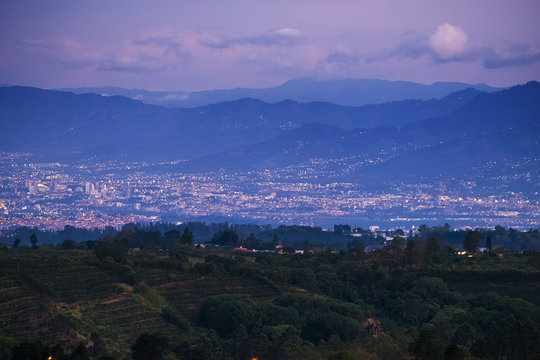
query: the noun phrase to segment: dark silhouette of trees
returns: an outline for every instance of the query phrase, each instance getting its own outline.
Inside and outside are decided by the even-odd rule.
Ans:
[[[470,354],[468,348],[462,345],[450,344],[446,349],[445,351],[444,360],[466,360],[470,359]]]
[[[160,360],[165,350],[168,348],[169,342],[167,338],[159,333],[142,333],[137,339],[135,343],[131,348],[132,352],[132,360]]]
[[[187,226],[184,231],[180,240],[181,244],[186,245],[190,245],[190,246],[194,245],[194,237],[190,230],[189,232],[189,230]]]
[[[221,337],[230,337],[241,327],[248,329],[252,327],[256,319],[257,313],[254,304],[250,301],[243,297],[238,295],[219,295],[208,299],[202,304],[199,310],[198,317],[201,323],[206,326],[215,330]]]
[[[163,239],[164,241],[164,245],[167,247],[171,247],[181,242],[180,232],[176,229],[172,229],[172,230],[165,232]]]
[[[476,252],[482,236],[481,236],[480,232],[479,232],[475,230],[474,231],[470,230],[467,234],[463,242],[463,247],[465,251],[469,253],[473,253]]]
[[[88,350],[84,343],[80,342],[79,344],[68,358],[68,360],[89,360],[89,355]]]
[[[256,237],[252,232],[250,235],[244,242],[245,247],[249,249],[257,249],[261,248],[262,244],[262,242],[261,240],[256,238]]]
[[[117,241],[113,242],[105,242],[102,241],[98,242],[94,251],[98,259],[102,260],[107,257],[111,257],[114,261],[119,262],[123,262],[127,255],[128,251],[127,247],[123,244]]]
[[[62,243],[62,248],[68,250],[75,249],[77,243],[73,240],[67,239]]]
[[[32,245],[33,250],[34,249],[37,249],[37,244],[38,240],[36,235],[35,233],[30,236],[30,241]]]
[[[439,331],[435,328],[429,328],[424,330],[423,330],[413,345],[413,352],[418,360],[443,360],[445,353],[445,346],[441,341]]]
[[[14,241],[13,245],[12,245],[15,249],[19,247],[21,239],[20,241],[20,238],[16,238]]]
[[[492,244],[491,237],[492,236],[488,235],[486,241],[486,247],[490,253],[492,250]]]
[[[50,355],[50,351],[49,347],[45,345],[39,340],[32,341],[24,340],[14,347],[13,350],[11,360],[42,360],[47,359]]]
[[[276,248],[278,244],[279,246],[279,238],[277,234],[274,234],[272,241],[272,245],[275,249]]]
[[[222,246],[237,246],[240,244],[240,240],[239,236],[237,232],[233,230],[225,230],[219,232],[214,235],[212,239],[212,243]]]

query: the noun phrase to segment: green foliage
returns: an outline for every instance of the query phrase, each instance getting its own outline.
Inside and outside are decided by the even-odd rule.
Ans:
[[[16,343],[15,339],[12,338],[7,336],[1,335],[0,336],[0,360],[9,360],[11,357],[13,348],[15,347]]]
[[[166,320],[175,325],[179,328],[184,330],[189,328],[190,327],[190,323],[182,313],[181,313],[173,307],[169,305],[165,307],[164,307],[162,311],[162,315]]]
[[[156,310],[160,310],[166,307],[167,304],[166,301],[160,294],[157,290],[149,286],[145,282],[141,282],[136,285],[136,290],[143,298],[145,303],[149,305],[152,309]]]
[[[89,360],[89,357],[88,350],[84,343],[80,342],[79,344],[68,358],[70,360]]]
[[[261,317],[262,321],[264,325],[275,326],[284,324],[291,325],[295,326],[296,328],[300,328],[302,323],[298,310],[292,307],[288,307],[280,306],[273,304],[261,304],[259,307],[259,313]]]
[[[74,240],[67,239],[63,241],[62,246],[63,249],[70,250],[75,249],[77,244]]]
[[[486,239],[486,247],[491,253],[492,249],[492,242],[491,237],[489,234]]]
[[[446,348],[445,353],[444,360],[467,360],[471,358],[469,351],[467,347],[462,345],[451,344]]]
[[[537,252],[529,251],[522,253],[497,250],[470,258],[454,254],[439,238],[409,240],[406,247],[396,244],[358,256],[350,252],[297,255],[286,256],[268,253],[241,254],[220,249],[198,249],[191,246],[177,245],[169,251],[139,251],[126,255],[122,263],[115,262],[111,256],[100,261],[89,250],[23,250],[0,252],[0,321],[5,335],[18,337],[22,334],[49,342],[56,338],[69,339],[67,343],[76,344],[82,337],[93,345],[88,349],[93,358],[125,351],[141,333],[152,331],[166,332],[171,344],[170,358],[205,359],[241,359],[255,356],[261,359],[335,358],[390,359],[431,358],[462,359],[470,357],[527,359],[540,352],[538,341],[540,337],[540,274],[535,266]],[[21,343],[0,338],[0,346],[12,350]],[[67,347],[66,358],[75,349]],[[182,260],[175,259],[171,254],[176,252]]]
[[[434,328],[428,328],[423,330],[413,345],[412,350],[418,360],[444,360],[445,348],[444,344],[440,340],[440,336],[438,330]]]
[[[38,241],[36,234],[35,233],[30,236],[30,241],[32,245],[32,247],[33,249],[37,249],[37,245]]]
[[[237,232],[236,231],[227,229],[228,230],[221,231],[215,234],[212,239],[211,242],[218,245],[223,246],[228,246],[232,247],[240,245],[240,238]]]
[[[98,242],[94,251],[99,260],[103,260],[108,257],[112,258],[115,262],[124,262],[126,258],[128,252],[128,248],[122,243],[117,241],[113,242],[107,242],[101,241]]]
[[[353,355],[350,351],[345,350],[341,350],[341,351],[334,352],[330,354],[327,358],[329,360],[353,360],[355,359]]]
[[[20,343],[14,347],[12,355],[11,360],[44,360],[48,358],[50,350],[48,346],[44,345],[40,340],[29,341],[25,340]]]
[[[323,314],[315,313],[306,316],[306,322],[302,329],[302,337],[307,340],[315,344],[319,343],[320,340],[328,341],[332,335],[337,335],[341,340],[346,341],[354,340],[358,335],[362,328],[361,324],[356,320],[333,312]]]
[[[190,246],[194,245],[194,237],[193,235],[189,230],[187,226],[184,231],[180,240],[181,244],[186,245],[190,245]]]
[[[481,234],[477,231],[469,231],[466,236],[463,242],[463,247],[466,252],[470,253],[474,253],[477,249],[481,239]]]
[[[168,347],[169,343],[168,339],[164,336],[158,333],[147,333],[145,332],[138,337],[136,341],[131,348],[133,360],[157,360],[161,359],[164,352]]]
[[[244,297],[237,295],[219,295],[208,299],[202,304],[198,312],[198,318],[202,325],[214,329],[221,337],[231,337],[233,333],[242,327],[249,328],[253,325],[256,319],[257,313],[256,309],[253,303]]]
[[[179,230],[173,229],[172,230],[165,232],[164,236],[163,237],[163,242],[165,246],[169,248],[179,243],[181,239]],[[187,231],[187,226],[186,229]]]
[[[406,240],[401,236],[395,236],[391,244],[392,248],[399,250],[405,250],[406,246]]]

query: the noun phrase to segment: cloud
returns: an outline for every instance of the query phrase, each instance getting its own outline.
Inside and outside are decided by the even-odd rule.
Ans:
[[[147,32],[137,39],[125,41],[122,46],[112,54],[110,54],[102,59],[97,66],[97,70],[106,71],[132,73],[155,72],[167,69],[177,68],[183,65],[190,60],[193,47],[189,47],[193,42],[193,38],[199,39],[204,37],[200,33],[190,32],[176,32],[169,30]]]
[[[93,65],[98,61],[99,57],[97,53],[87,50],[82,44],[75,40],[67,38],[60,39],[22,39],[17,42],[17,45],[25,52],[34,57],[50,60],[61,65],[66,68],[79,68]]]
[[[151,59],[143,59],[139,57],[125,56],[121,56],[112,58],[105,59],[98,64],[97,70],[104,71],[122,72],[133,73],[153,72],[157,71],[161,68],[159,62],[154,61]]]
[[[366,61],[369,63],[385,61],[394,58],[408,58],[417,59],[428,56],[432,56],[432,52],[429,46],[429,40],[426,36],[412,32],[408,32],[403,35],[402,41],[394,48],[390,50],[383,50],[373,54],[371,54],[366,57]]]
[[[401,58],[418,59],[425,58],[437,63],[442,63],[454,61],[467,62],[478,60],[480,46],[477,44],[471,44],[468,40],[468,35],[459,27],[446,23],[439,25],[434,33],[428,37],[422,34],[411,32],[405,33],[403,39],[397,46],[390,50],[383,50],[371,55],[367,56],[367,63],[384,61],[395,58]]]
[[[430,37],[429,41],[430,47],[439,59],[449,61],[447,60],[457,59],[467,53],[468,49],[468,36],[461,28],[447,23],[439,25],[435,33]]]
[[[540,62],[540,50],[525,46],[512,46],[504,51],[498,52],[492,51],[484,57],[483,64],[486,68],[491,69],[501,68],[506,67],[523,66],[532,64],[536,62]]]
[[[220,49],[227,48],[237,45],[255,45],[260,46],[283,45],[290,46],[302,43],[305,39],[304,35],[299,31],[293,28],[282,28],[268,33],[248,36],[234,36],[217,39],[203,41],[202,44],[211,48],[216,48]]]
[[[342,44],[340,44],[327,56],[326,61],[331,64],[352,65],[356,65],[361,61],[361,57],[355,53],[352,49]]]
[[[457,26],[446,23],[438,26],[435,32],[430,37],[420,34],[409,33],[404,34],[404,38],[394,49],[380,51],[366,57],[367,63],[387,61],[394,58],[425,59],[437,63],[460,62],[480,62],[485,68],[492,69],[507,67],[525,66],[533,63],[540,62],[540,50],[524,45],[519,46],[515,45],[504,48],[497,48],[481,42],[470,42],[468,36],[464,30]]]

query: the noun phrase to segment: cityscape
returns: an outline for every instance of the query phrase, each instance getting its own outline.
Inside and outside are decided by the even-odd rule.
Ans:
[[[0,5],[0,360],[491,360],[540,359],[540,0],[382,1],[378,0],[176,1],[130,1],[1,0]]]
[[[497,225],[524,230],[534,227],[540,220],[540,202],[537,197],[504,189],[504,181],[498,180],[502,187],[479,191],[474,180],[444,181],[428,183],[401,183],[374,190],[364,184],[340,180],[343,173],[340,169],[330,170],[322,177],[308,165],[278,169],[237,173],[226,172],[188,173],[173,170],[182,161],[165,163],[132,162],[128,163],[87,161],[72,164],[62,163],[29,163],[25,153],[3,153],[1,162],[2,182],[0,189],[0,228],[5,230],[23,226],[54,230],[68,225],[83,228],[120,227],[127,223],[171,222],[194,221],[249,223],[274,225],[297,224],[330,228],[336,223],[348,223],[354,226],[379,226],[386,229],[418,227],[423,224],[435,225],[449,223],[454,227],[493,227]]]

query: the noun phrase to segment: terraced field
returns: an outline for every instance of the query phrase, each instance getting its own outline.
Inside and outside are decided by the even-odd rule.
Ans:
[[[160,293],[164,295],[166,299],[176,307],[185,311],[192,311],[198,308],[203,301],[209,297],[226,293],[245,295],[249,297],[255,302],[269,302],[276,298],[279,294],[275,289],[254,279],[241,277],[237,277],[220,274],[204,277],[187,274],[183,276],[177,281],[169,282],[158,286]]]
[[[256,302],[271,301],[279,295],[279,291],[263,281],[249,277],[225,275],[217,273],[203,276],[188,270],[194,264],[205,260],[189,254],[189,261],[182,266],[169,266],[168,257],[164,256],[153,264],[132,267],[127,264],[100,262],[91,251],[18,249],[0,252],[0,334],[18,338],[36,338],[50,343],[61,341],[69,348],[84,340],[92,350],[92,339],[98,334],[108,350],[126,350],[143,331],[166,333],[172,344],[180,342],[189,335],[189,330],[179,328],[162,317],[162,309],[148,302],[138,291],[137,283],[141,281],[157,291],[167,307],[171,308],[187,317],[191,317],[204,299],[214,295],[228,293],[246,295]]]

